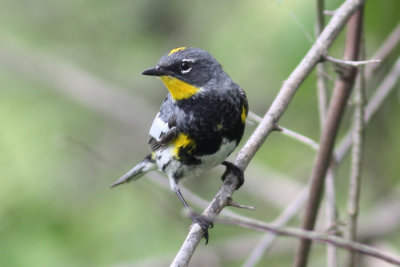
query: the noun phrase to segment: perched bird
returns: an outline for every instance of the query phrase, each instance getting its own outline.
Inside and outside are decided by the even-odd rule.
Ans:
[[[244,179],[242,170],[232,163],[224,161],[238,145],[242,137],[248,112],[248,103],[244,90],[231,79],[214,57],[202,49],[189,47],[179,47],[163,55],[155,67],[144,71],[142,75],[157,76],[162,80],[169,92],[154,120],[150,129],[148,142],[151,152],[137,165],[111,185],[111,187],[139,178],[149,171],[158,169],[168,176],[171,188],[178,196],[183,205],[190,210],[179,189],[179,181],[184,178],[198,175],[201,171],[209,169],[221,164],[226,165],[226,171],[222,177],[223,181],[229,171],[233,171],[239,179],[238,189],[243,183]],[[203,228],[206,241],[208,241],[208,227],[211,225],[202,218],[191,213],[192,220]]]

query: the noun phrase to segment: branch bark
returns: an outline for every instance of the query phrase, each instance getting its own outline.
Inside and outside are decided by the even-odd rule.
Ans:
[[[336,82],[328,112],[325,125],[321,135],[320,146],[311,176],[311,185],[309,198],[307,203],[302,227],[306,230],[313,230],[315,224],[323,191],[323,187],[327,170],[331,161],[331,157],[335,140],[343,113],[352,88],[354,84],[355,76],[357,72],[356,67],[349,67],[343,71]],[[361,6],[348,22],[348,26],[345,51],[343,60],[357,60],[359,54],[361,35],[362,14],[363,14]],[[294,266],[298,267],[302,267],[306,266],[311,245],[310,239],[302,239],[296,253]],[[336,16],[338,11],[334,12]]]
[[[400,266],[400,259],[388,254],[373,247],[356,242],[344,239],[344,238],[331,235],[318,233],[313,231],[294,228],[284,227],[277,227],[272,224],[269,224],[255,220],[244,219],[216,219],[217,222],[229,224],[236,225],[248,228],[261,231],[270,232],[281,235],[294,237],[311,240],[317,242],[331,244],[344,249],[353,251],[374,257],[393,264]]]
[[[239,152],[234,163],[243,171],[267,137],[274,129],[277,122],[288,106],[291,100],[299,87],[304,80],[326,52],[333,41],[351,15],[363,4],[365,0],[347,0],[335,13],[330,22],[309,51],[283,85],[273,103],[261,122],[244,146]],[[198,224],[194,224],[190,230],[181,248],[172,262],[171,266],[187,266],[193,254],[203,235],[203,231]],[[231,198],[236,186],[237,181],[235,175],[228,175],[224,183],[203,214],[208,217],[213,218],[218,215],[223,208],[227,205],[227,199]]]

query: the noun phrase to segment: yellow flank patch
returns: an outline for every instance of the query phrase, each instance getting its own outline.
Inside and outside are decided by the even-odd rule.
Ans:
[[[189,137],[189,136],[183,133],[180,133],[173,142],[172,141],[174,147],[173,151],[173,155],[178,158],[179,158],[179,150],[182,148],[188,148],[188,152],[190,152],[194,149],[196,145],[194,140]]]
[[[175,53],[175,52],[179,52],[178,51],[187,49],[187,47],[179,47],[174,49],[173,49],[169,52],[168,56],[169,56]]]
[[[156,160],[156,153],[154,152],[151,153],[151,158],[152,160]]]
[[[160,79],[162,80],[169,91],[171,95],[174,100],[181,100],[186,99],[192,96],[197,92],[200,90],[200,89],[176,78],[169,76],[161,76]]]
[[[242,123],[245,123],[246,117],[246,110],[244,105],[242,105],[242,109],[241,116]]]

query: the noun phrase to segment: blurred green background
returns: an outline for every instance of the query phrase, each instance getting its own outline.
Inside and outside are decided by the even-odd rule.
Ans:
[[[141,75],[141,71],[153,66],[164,52],[179,46],[193,46],[203,48],[215,56],[234,80],[246,90],[252,112],[263,115],[276,95],[281,85],[311,46],[314,29],[314,1],[292,1],[262,0],[250,1],[228,0],[220,1],[90,0],[56,1],[2,0],[0,7],[0,266],[153,266],[169,264],[186,236],[191,221],[182,215],[182,207],[174,193],[145,177],[139,181],[110,190],[109,185],[147,154],[147,133],[166,91],[160,81]],[[236,201],[258,207],[255,211],[236,211],[245,215],[268,221],[273,220],[308,180],[315,153],[309,148],[275,132],[268,139],[246,171],[247,183],[234,195]],[[392,191],[399,181],[400,167],[398,163],[400,157],[399,91],[395,90],[368,128],[360,213],[367,213],[374,204]],[[236,266],[241,264],[262,235],[258,233],[231,226],[216,225],[211,231],[210,245],[200,246],[193,259],[193,266]],[[281,125],[318,140],[319,134],[315,72],[305,82],[281,120]],[[400,0],[369,0],[366,7],[365,26],[367,57],[371,56],[400,20]],[[196,179],[185,181],[184,185],[206,199],[211,199],[219,187],[222,168],[217,168]],[[290,266],[292,262],[294,243],[290,238],[279,239],[274,250],[260,265]],[[345,218],[348,171],[348,158],[337,178],[339,218]],[[398,47],[374,80],[369,83],[369,92],[373,91],[399,54]],[[311,266],[321,266],[324,262],[324,246],[317,245]],[[341,57],[344,37],[342,33],[330,51],[333,56]],[[398,233],[385,240],[395,247],[400,247],[400,237]],[[341,132],[348,128],[352,116],[349,107]],[[327,0],[327,9],[333,10],[342,2]],[[256,126],[249,123],[242,146]],[[292,225],[299,226],[299,217]]]

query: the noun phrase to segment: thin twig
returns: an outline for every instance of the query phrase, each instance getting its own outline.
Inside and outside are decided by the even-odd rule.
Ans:
[[[327,118],[321,137],[320,146],[311,176],[311,182],[310,193],[306,208],[302,228],[308,230],[313,230],[317,216],[322,195],[325,178],[331,159],[333,147],[343,113],[354,82],[357,69],[349,66],[340,76],[336,83],[328,111]],[[354,14],[348,23],[344,60],[357,60],[360,44],[360,27],[362,20],[362,6]],[[302,239],[297,250],[294,265],[296,267],[302,267],[306,266],[311,245],[311,241],[307,239]]]
[[[247,167],[253,157],[265,140],[274,129],[277,122],[287,108],[291,100],[299,87],[312,70],[314,66],[318,63],[351,15],[363,4],[365,0],[347,0],[339,8],[315,43],[300,63],[291,74],[282,87],[265,116],[236,157],[235,164],[243,170]],[[181,248],[172,262],[171,266],[187,266],[196,248],[205,233],[198,224],[194,224],[190,230]],[[227,205],[227,199],[232,196],[237,184],[237,178],[232,174],[228,174],[224,183],[209,205],[202,214],[204,215],[213,218]]]
[[[302,143],[307,145],[313,149],[314,150],[318,150],[319,148],[319,144],[315,141],[310,138],[300,134],[294,131],[288,129],[281,126],[278,126],[282,134],[292,138]]]
[[[256,207],[242,204],[235,202],[234,202],[232,198],[229,198],[227,202],[227,206],[235,207],[238,208],[243,209],[254,210],[255,208]]]
[[[357,229],[357,223],[359,204],[361,181],[361,171],[363,156],[364,133],[365,127],[364,113],[365,105],[365,82],[364,69],[362,66],[359,72],[357,85],[355,90],[354,103],[355,108],[353,122],[353,140],[352,153],[351,168],[349,188],[349,196],[347,208],[348,218],[346,228],[346,238],[352,241],[356,241]],[[356,254],[350,250],[347,265],[349,267],[356,267]],[[365,56],[365,47],[363,46],[361,53],[363,58]]]
[[[306,145],[310,147],[314,150],[318,150],[319,146],[317,142],[310,138],[301,134],[286,128],[277,125],[276,128],[280,132],[284,135],[289,137]],[[259,123],[262,121],[262,117],[261,117],[254,113],[250,111],[248,115],[249,119]]]
[[[336,64],[347,66],[358,67],[369,64],[375,63],[380,63],[381,61],[380,59],[362,60],[357,61],[345,60],[338,59],[328,55],[327,55],[323,58],[326,60]]]
[[[331,244],[343,249],[350,250],[370,256],[400,266],[400,259],[388,254],[373,247],[356,242],[345,239],[344,238],[327,234],[318,233],[314,231],[305,230],[296,228],[284,227],[278,227],[267,223],[249,219],[245,220],[237,219],[226,219],[218,218],[213,221],[215,222],[236,225],[260,231],[273,232],[279,235],[295,237],[303,239],[311,240],[315,242]]]

